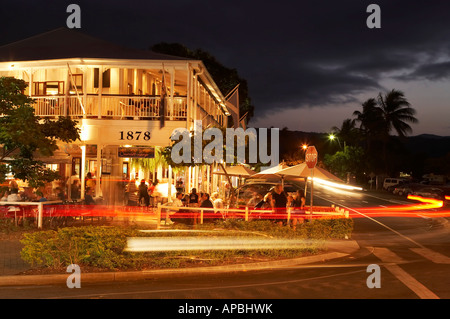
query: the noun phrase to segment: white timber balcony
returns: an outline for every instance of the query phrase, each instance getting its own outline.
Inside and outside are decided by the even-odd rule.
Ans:
[[[68,116],[72,118],[87,118],[110,119],[135,119],[158,120],[160,117],[161,97],[157,96],[111,95],[88,95],[79,96],[66,96],[62,95],[46,96],[32,96],[35,101],[34,107],[36,115],[40,117],[49,117]],[[187,98],[182,96],[171,97],[165,98],[165,116],[166,120],[186,121],[187,117]]]

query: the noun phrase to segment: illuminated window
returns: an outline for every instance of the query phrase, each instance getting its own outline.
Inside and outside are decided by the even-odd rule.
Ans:
[[[70,94],[76,94],[75,87],[76,85],[76,89],[80,95],[81,92],[82,94],[83,88],[83,74],[74,74],[71,76],[70,87]]]
[[[62,81],[47,81],[45,82],[34,82],[34,95],[63,95],[64,93],[64,82]]]
[[[107,70],[102,73],[102,87],[105,88],[109,88],[110,86],[110,69]],[[94,88],[98,88],[99,86],[99,68],[95,68],[94,71]]]
[[[46,164],[46,167],[54,171],[58,171],[59,169],[59,164]]]

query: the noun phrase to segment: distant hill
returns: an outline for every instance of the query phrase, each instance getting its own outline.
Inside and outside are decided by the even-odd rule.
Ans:
[[[407,138],[405,145],[411,153],[424,153],[429,157],[433,157],[433,158],[445,156],[446,154],[450,153],[450,136],[440,136],[429,134],[422,134],[415,136],[411,136]]]
[[[302,144],[314,145],[319,149],[323,150],[322,154],[319,154],[319,157],[330,150],[334,145],[334,151],[339,144],[335,142],[330,142],[328,138],[329,133],[314,132],[292,131],[286,128],[280,130],[280,146],[279,144],[280,156],[295,149],[301,148]],[[450,152],[450,136],[441,136],[430,134],[422,134],[420,135],[406,137],[403,141],[407,151],[414,155],[420,155],[425,158],[436,158],[443,157]]]
[[[422,134],[420,135],[407,137],[404,143],[407,150],[412,154],[422,154],[428,158],[435,158],[442,157],[449,153],[450,153],[450,136],[440,136],[429,134]],[[280,130],[280,153],[282,154],[291,149],[294,144],[297,147],[301,147],[302,143],[306,143],[310,145],[315,145],[322,149],[330,147],[330,142],[328,138],[329,133],[295,131],[285,130]]]

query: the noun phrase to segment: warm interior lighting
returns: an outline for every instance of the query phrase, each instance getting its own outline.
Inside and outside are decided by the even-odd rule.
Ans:
[[[81,126],[80,139],[82,141],[86,141],[91,139],[91,134],[92,134],[91,130],[92,130],[89,126],[85,125],[83,125]]]

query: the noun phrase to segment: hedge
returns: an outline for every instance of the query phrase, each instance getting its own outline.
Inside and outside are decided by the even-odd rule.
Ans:
[[[73,264],[96,267],[106,269],[134,269],[162,267],[178,267],[200,261],[204,264],[211,264],[234,260],[246,257],[258,256],[276,258],[294,257],[306,253],[315,253],[321,249],[317,244],[298,248],[298,249],[242,251],[235,250],[217,251],[197,251],[138,253],[125,252],[128,237],[171,236],[186,236],[184,232],[149,233],[141,232],[134,227],[102,226],[86,226],[84,227],[71,227],[26,233],[21,241],[24,246],[21,252],[22,259],[34,266],[40,266],[58,269]],[[214,231],[214,236],[226,236],[233,232],[233,236],[262,236],[276,238],[316,239],[321,240],[350,237],[353,227],[353,221],[349,219],[314,219],[297,226],[295,231],[288,227],[281,227],[269,221],[256,221],[246,222],[239,220],[227,220],[212,224],[197,225],[197,229],[209,230]],[[190,236],[212,236],[211,231],[190,233]]]

